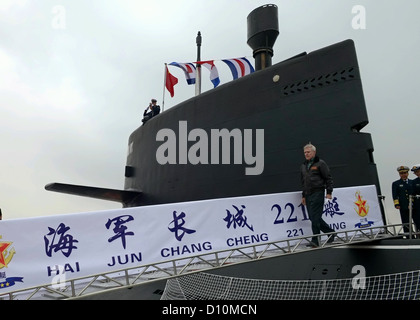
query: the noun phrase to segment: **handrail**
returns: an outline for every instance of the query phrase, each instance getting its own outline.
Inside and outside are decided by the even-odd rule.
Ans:
[[[395,238],[403,236],[403,224],[398,224],[380,226],[327,233],[319,235],[328,237],[320,243],[319,247],[313,248],[305,247],[311,243],[313,235],[297,237],[284,240],[263,243],[228,249],[181,258],[172,259],[161,262],[143,265],[66,280],[61,289],[55,288],[53,284],[47,284],[0,294],[0,299],[7,296],[11,300],[30,291],[31,293],[28,299],[47,298],[45,293],[38,294],[43,290],[56,295],[53,299],[65,298],[70,299],[123,288],[128,288],[146,283],[214,269],[257,260],[291,254],[295,254],[309,251],[373,241],[379,239]],[[331,236],[336,236],[336,241],[328,243]],[[109,287],[110,282],[115,283],[116,287]],[[91,291],[99,286],[101,290]]]
[[[419,199],[420,199],[420,195],[409,195],[409,238],[412,239],[413,232],[412,223],[413,219],[412,221],[413,210],[414,198]],[[420,228],[420,226],[415,226],[418,228]]]

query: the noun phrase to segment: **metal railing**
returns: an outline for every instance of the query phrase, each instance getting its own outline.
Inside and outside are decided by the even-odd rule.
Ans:
[[[180,258],[108,272],[66,280],[59,284],[49,284],[18,290],[0,295],[0,299],[24,299],[28,300],[35,299],[71,299],[103,292],[136,286],[153,281],[157,281],[208,270],[230,266],[262,259],[276,257],[288,254],[295,254],[315,250],[354,244],[382,239],[401,237],[404,233],[402,224],[389,225],[329,233],[318,235],[325,238],[316,248],[305,246],[311,243],[313,235],[297,237],[284,240],[256,244],[214,252],[195,255],[187,258]],[[333,243],[328,242],[332,237],[336,238]]]
[[[418,227],[419,229],[420,227],[420,226],[415,226],[415,225],[412,218],[413,216],[413,209],[414,199],[420,199],[420,195],[409,195],[409,221],[408,225],[409,229],[409,238],[412,239],[413,235],[413,224],[416,231]]]

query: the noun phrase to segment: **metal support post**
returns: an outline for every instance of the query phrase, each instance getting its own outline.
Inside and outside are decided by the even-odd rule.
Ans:
[[[413,226],[412,219],[412,210],[413,200],[413,196],[411,195],[409,195],[409,239],[412,239]]]

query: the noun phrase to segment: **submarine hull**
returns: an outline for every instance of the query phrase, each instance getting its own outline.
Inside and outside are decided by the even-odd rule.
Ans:
[[[317,146],[319,156],[327,162],[331,170],[335,187],[344,187],[375,184],[379,194],[380,189],[376,166],[373,160],[373,145],[370,133],[359,132],[368,122],[359,68],[353,40],[347,40],[328,47],[284,61],[196,96],[160,114],[133,132],[129,138],[129,151],[126,168],[125,190],[141,192],[142,196],[124,206],[135,206],[271,193],[297,191],[301,189],[299,171],[300,163],[304,162],[303,147],[308,141]],[[256,157],[258,150],[257,131],[263,132],[263,160],[247,163],[245,158],[234,158],[239,153],[233,133],[240,133],[243,155],[247,130],[252,134],[252,155]],[[219,140],[218,149],[213,148],[217,143],[210,141],[214,130],[226,130],[232,134],[228,161],[223,160],[223,143]],[[197,153],[198,145],[203,146],[203,142],[188,136],[193,129],[199,129],[207,135],[207,158]],[[201,156],[201,163],[194,163],[187,155],[193,151],[196,158]],[[176,140],[170,141],[170,137],[158,138],[170,129]],[[247,174],[246,168],[257,170],[257,166],[264,168],[257,174]],[[161,163],[162,154],[172,159],[172,163]],[[211,160],[215,153],[219,155],[219,164]]]
[[[296,191],[301,189],[299,168],[304,159],[302,147],[310,141],[317,146],[319,156],[327,162],[331,170],[335,187],[347,187],[365,185],[375,185],[379,196],[381,194],[376,166],[373,159],[373,145],[370,133],[360,132],[368,123],[368,119],[354,43],[347,40],[307,54],[302,54],[229,83],[190,99],[153,118],[133,132],[128,141],[129,149],[125,174],[125,188],[123,206],[127,207],[208,199]],[[420,240],[394,239],[340,248],[330,248],[277,257],[211,270],[212,274],[245,279],[290,280],[348,279],[354,277],[352,268],[357,265],[364,266],[367,277],[418,270],[420,258]],[[212,130],[239,130],[244,138],[245,130],[251,130],[255,137],[257,130],[264,130],[264,168],[260,174],[246,174],[246,169],[253,166],[248,163],[234,163],[234,136],[230,145],[230,164],[194,163],[179,150],[190,152],[198,141],[188,134],[197,128],[210,137]],[[167,280],[160,280],[131,288],[100,294],[100,299],[160,299]],[[169,151],[170,137],[162,139],[162,133],[173,132],[175,139],[175,149]],[[160,163],[162,154],[177,163]],[[214,151],[208,142],[208,163]],[[218,155],[223,155],[223,149],[219,143]],[[159,155],[166,142],[168,150]],[[258,149],[254,138],[253,153]],[[168,154],[176,149],[176,157]]]

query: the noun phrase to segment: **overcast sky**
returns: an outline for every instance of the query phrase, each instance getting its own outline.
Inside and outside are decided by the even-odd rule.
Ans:
[[[310,52],[346,39],[354,39],[356,46],[370,124],[362,131],[371,133],[375,149],[374,157],[379,173],[383,193],[387,198],[386,208],[388,216],[399,217],[391,202],[391,182],[399,178],[395,167],[402,165],[411,166],[420,163],[420,152],[418,140],[419,118],[419,81],[420,23],[418,18],[420,0],[286,0],[278,1],[238,0],[157,0],[151,1],[129,0],[0,0],[0,206],[6,219],[120,208],[121,204],[45,191],[44,186],[51,182],[58,182],[123,189],[128,137],[140,125],[141,115],[151,98],[156,98],[162,106],[164,63],[196,61],[195,39],[198,31],[202,33],[202,60],[248,57],[253,64],[252,51],[247,45],[247,16],[254,9],[269,2],[279,6],[280,34],[275,45],[274,64],[304,51]],[[193,86],[187,86],[181,70],[172,67],[171,72],[179,79],[174,98],[165,93],[165,110],[195,95]],[[356,14],[351,11],[358,4],[365,9],[365,29],[354,29],[352,23]],[[226,65],[217,62],[222,85],[233,78]],[[204,74],[203,92],[213,87]]]

